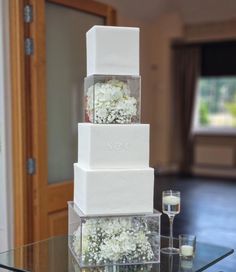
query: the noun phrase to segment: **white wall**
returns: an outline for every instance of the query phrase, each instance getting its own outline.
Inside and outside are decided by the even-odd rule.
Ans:
[[[10,87],[10,75],[9,68],[10,64],[9,57],[9,7],[8,5],[10,0],[0,0],[0,70],[0,252],[8,249],[12,247],[13,243],[13,220],[12,185],[12,169],[11,156],[12,152],[11,147],[11,114]]]

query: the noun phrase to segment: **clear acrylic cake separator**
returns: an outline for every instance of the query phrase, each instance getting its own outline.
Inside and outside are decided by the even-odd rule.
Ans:
[[[69,234],[68,241],[68,245],[71,252],[80,267],[91,267],[117,265],[128,265],[151,264],[160,263],[160,239],[161,213],[155,209],[152,213],[141,214],[91,215],[84,215],[82,211],[72,202],[68,202],[69,223],[68,230]]]

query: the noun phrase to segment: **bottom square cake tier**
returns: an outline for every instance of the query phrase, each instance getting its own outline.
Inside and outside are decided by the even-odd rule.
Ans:
[[[89,215],[84,215],[80,209],[72,202],[68,202],[69,214],[69,234],[68,241],[70,250],[80,267],[89,267],[117,265],[129,265],[160,263],[160,235],[161,213],[155,210],[151,213],[146,214],[104,215],[95,216]]]
[[[149,213],[153,213],[153,198],[154,176],[154,169],[150,168],[136,169],[87,169],[83,167],[78,163],[74,163],[74,202],[84,214],[88,215],[111,214]]]

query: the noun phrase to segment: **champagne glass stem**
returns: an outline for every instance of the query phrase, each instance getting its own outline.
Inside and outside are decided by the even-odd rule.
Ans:
[[[169,243],[169,248],[173,248],[173,226],[174,216],[169,216],[170,228]]]

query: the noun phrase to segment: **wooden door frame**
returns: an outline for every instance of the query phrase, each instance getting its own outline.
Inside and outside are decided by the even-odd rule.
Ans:
[[[23,0],[14,0],[9,1],[10,35],[10,47],[11,69],[11,89],[12,111],[12,136],[13,158],[13,196],[14,204],[13,202],[14,216],[14,245],[19,246],[28,242],[29,240],[28,234],[29,228],[28,219],[28,205],[27,201],[28,197],[27,189],[28,179],[26,171],[27,150],[26,137],[27,132],[26,131],[27,126],[26,115],[26,85],[25,76],[26,71],[25,66],[26,63],[24,51],[24,39],[25,35],[24,24],[22,17],[24,2]]]
[[[45,161],[47,148],[46,129],[46,107],[41,107],[46,104],[45,72],[46,67],[45,40],[45,0],[10,0],[10,44],[11,66],[11,74],[12,120],[13,162],[13,186],[14,190],[13,194],[14,204],[14,246],[18,246],[48,237],[48,227],[47,212],[53,209],[55,203],[62,201],[56,197],[55,192],[61,192],[61,196],[64,196],[64,190],[67,185],[67,192],[72,195],[73,189],[73,184],[71,180],[66,183],[52,185],[48,185],[47,180],[47,162]],[[112,7],[92,0],[47,0],[49,2],[66,6],[90,13],[96,15],[104,17],[107,25],[116,25],[116,12]],[[25,24],[23,20],[23,10],[26,3],[33,5],[33,23]],[[32,37],[34,41],[34,53],[32,57],[25,55],[24,48],[24,41],[25,37]],[[34,158],[37,163],[35,175],[28,175],[26,169],[26,162],[29,157]],[[40,222],[44,222],[43,226]],[[47,195],[50,196],[48,200]]]

